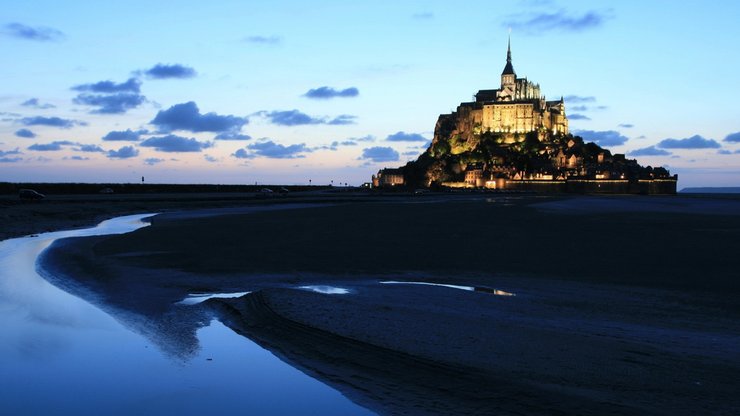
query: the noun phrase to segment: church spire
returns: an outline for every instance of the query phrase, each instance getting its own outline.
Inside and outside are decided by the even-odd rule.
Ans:
[[[507,51],[507,60],[506,65],[502,73],[502,75],[509,75],[507,74],[515,75],[515,71],[514,71],[511,59],[510,34],[509,37]]]

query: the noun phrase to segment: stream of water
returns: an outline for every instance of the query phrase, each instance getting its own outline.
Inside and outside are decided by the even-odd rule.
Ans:
[[[197,332],[200,350],[185,362],[166,355],[144,337],[130,330],[96,307],[53,286],[36,273],[35,262],[40,253],[57,238],[123,233],[148,225],[141,220],[150,214],[120,217],[106,221],[94,228],[49,233],[0,241],[0,413],[10,415],[130,415],[135,414],[158,415],[248,414],[263,415],[308,414],[323,415],[373,414],[350,401],[335,390],[285,363],[247,338],[238,335],[215,320]]]

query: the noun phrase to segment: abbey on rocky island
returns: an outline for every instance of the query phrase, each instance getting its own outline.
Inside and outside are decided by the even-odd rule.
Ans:
[[[400,168],[382,169],[373,178],[373,187],[413,187],[480,188],[520,191],[594,193],[676,194],[677,175],[672,175],[663,167],[640,166],[635,159],[627,159],[624,154],[614,154],[594,143],[589,143],[569,132],[564,100],[547,101],[541,93],[539,85],[524,78],[517,78],[512,62],[510,39],[505,65],[501,75],[500,88],[480,90],[475,95],[475,101],[461,103],[454,112],[440,115],[435,126],[434,137],[428,149],[417,159]]]

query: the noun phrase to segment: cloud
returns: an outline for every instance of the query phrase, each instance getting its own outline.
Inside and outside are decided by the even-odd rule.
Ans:
[[[96,114],[122,114],[129,110],[137,107],[146,101],[145,96],[135,93],[117,93],[108,95],[90,94],[80,94],[72,100],[77,104],[92,106],[98,108],[90,112]]]
[[[271,123],[279,125],[288,126],[315,124],[319,124],[323,123],[323,119],[312,117],[295,109],[293,110],[265,112],[261,112],[261,114],[268,118]]]
[[[13,163],[18,162],[22,160],[22,158],[18,157],[0,157],[0,163]]]
[[[429,140],[419,134],[415,133],[406,133],[402,131],[387,136],[385,140],[393,142],[425,142]]]
[[[90,160],[90,158],[77,155],[72,156],[63,158],[65,159],[79,161],[83,161]]]
[[[151,166],[165,161],[164,159],[158,158],[148,158],[144,160],[144,163]]]
[[[282,38],[278,36],[274,35],[270,36],[265,36],[256,35],[252,36],[244,37],[244,41],[251,43],[267,45],[277,45],[282,43]]]
[[[679,139],[668,138],[661,141],[657,144],[657,147],[668,149],[697,149],[720,148],[721,146],[719,143],[712,139],[707,139],[699,135],[695,135],[689,138]]]
[[[417,156],[421,153],[418,151],[405,151],[407,152],[403,152],[402,155],[407,156]]]
[[[625,144],[629,139],[618,132],[613,130],[603,131],[581,130],[575,130],[574,133],[588,140],[596,143],[601,146],[617,146]]]
[[[333,125],[344,125],[355,124],[356,116],[350,115],[342,114],[326,122],[326,124]]]
[[[103,141],[130,141],[134,142],[140,140],[142,134],[146,134],[149,132],[143,129],[135,131],[130,130],[132,129],[128,129],[124,131],[112,131],[108,133],[104,136],[102,138]]]
[[[60,31],[53,28],[40,26],[35,28],[17,22],[6,24],[4,27],[3,33],[9,36],[22,39],[45,42],[46,41],[58,41],[64,39],[64,34]]]
[[[585,115],[581,114],[574,113],[567,116],[568,119],[571,120],[591,120],[591,118]]]
[[[348,115],[340,115],[332,119],[325,117],[314,117],[301,112],[299,110],[293,109],[294,110],[276,111],[261,111],[255,114],[265,117],[273,124],[284,126],[313,125],[318,124],[339,125],[354,124],[356,116]]]
[[[629,156],[667,156],[672,154],[670,152],[662,149],[659,149],[654,146],[650,146],[648,147],[642,148],[631,151],[626,154]]]
[[[577,105],[569,108],[569,110],[574,111],[588,111],[589,107],[585,105]]]
[[[723,149],[719,149],[717,153],[721,155],[728,155],[733,154],[733,152],[729,150]]]
[[[435,16],[433,12],[421,12],[417,13],[413,13],[412,18],[416,19],[423,20],[433,19]]]
[[[79,145],[79,147],[75,149],[75,150],[82,152],[101,152],[101,153],[105,152],[105,150],[98,146],[93,144],[83,144]]]
[[[301,158],[306,157],[300,153],[308,153],[313,151],[303,143],[286,146],[268,140],[251,144],[246,147],[252,153],[239,153],[243,156],[237,156],[238,150],[234,155],[239,158],[262,157],[277,159],[288,159]]]
[[[635,126],[632,124],[626,123],[622,123],[618,125],[618,127],[623,128],[632,128]]]
[[[135,78],[130,78],[125,82],[116,84],[115,82],[107,80],[89,84],[83,84],[72,87],[72,90],[83,92],[100,93],[108,94],[126,92],[139,93],[140,91],[141,82]]]
[[[510,16],[508,20],[503,23],[504,26],[530,34],[543,34],[549,32],[578,32],[599,27],[611,16],[595,11],[589,11],[579,15],[568,14],[564,9],[559,11],[550,13],[545,12],[539,13],[533,13]]]
[[[592,96],[583,96],[573,95],[569,95],[564,97],[564,101],[566,102],[573,103],[591,103],[596,101],[596,98]]]
[[[726,136],[723,141],[727,142],[731,142],[736,143],[740,142],[740,132],[735,132],[737,133],[732,133]]]
[[[340,97],[357,97],[359,94],[359,90],[355,87],[351,87],[341,90],[337,90],[331,87],[323,86],[315,89],[311,89],[304,94],[305,97],[313,99],[330,99]]]
[[[124,146],[117,150],[109,150],[106,157],[113,159],[126,159],[135,157],[139,155],[139,150],[134,148],[133,146]]]
[[[141,142],[139,146],[146,147],[151,147],[162,152],[199,152],[205,149],[213,146],[213,142],[202,142],[198,141],[194,138],[188,138],[170,134],[170,135],[155,137],[151,137]]]
[[[194,68],[185,66],[180,64],[173,64],[171,65],[158,63],[151,68],[143,72],[148,77],[152,79],[183,79],[195,77],[197,73]]]
[[[16,137],[26,138],[35,138],[36,134],[32,132],[32,131],[28,129],[23,128],[18,130],[14,133]]]
[[[232,154],[232,156],[241,159],[249,159],[255,157],[244,149],[239,149]]]
[[[400,157],[399,153],[391,147],[383,147],[377,146],[377,147],[364,148],[362,154],[359,159],[369,160],[373,162],[381,162],[398,161]]]
[[[39,151],[57,151],[62,150],[63,146],[67,146],[76,145],[76,143],[69,141],[54,141],[54,142],[43,144],[37,143],[32,145],[27,148],[28,150]]]
[[[15,155],[22,154],[22,151],[21,153],[17,147],[16,149],[7,151],[4,151],[0,150],[0,157],[5,157],[9,155]]]
[[[19,120],[21,123],[27,126],[31,126],[40,125],[47,126],[58,127],[66,129],[71,128],[76,125],[80,125],[83,126],[88,124],[84,122],[56,117],[50,117],[36,116],[34,117],[25,117]]]
[[[248,119],[231,115],[219,115],[213,112],[202,114],[194,101],[184,103],[175,105],[166,110],[161,110],[150,123],[159,127],[160,131],[165,132],[169,132],[177,130],[181,130],[193,132],[233,132],[237,131],[244,125],[248,123]]]
[[[243,134],[236,132],[226,132],[218,134],[214,138],[214,140],[235,141],[240,141],[251,140],[252,138],[251,136]]]
[[[39,99],[37,98],[32,98],[30,99],[25,101],[20,105],[24,106],[39,109],[46,109],[55,108],[55,106],[51,104],[45,103],[40,103]]]
[[[211,163],[215,163],[219,161],[219,159],[210,155],[206,154],[204,154],[204,158],[207,162]]]

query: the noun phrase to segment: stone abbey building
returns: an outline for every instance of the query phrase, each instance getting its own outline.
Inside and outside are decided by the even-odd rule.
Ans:
[[[534,131],[546,131],[553,134],[568,134],[568,122],[565,112],[565,105],[562,97],[555,101],[547,101],[540,91],[540,86],[530,81],[526,78],[517,78],[512,62],[510,42],[508,43],[506,64],[501,75],[501,85],[499,89],[480,90],[475,96],[476,102],[461,103],[456,112],[448,116],[464,121],[463,125],[458,126],[460,130],[478,133],[487,131],[506,134],[509,142],[514,141],[514,134],[524,134]]]
[[[580,137],[570,134],[564,100],[547,101],[541,93],[539,85],[524,78],[517,78],[512,62],[511,44],[509,40],[505,65],[500,77],[500,88],[480,90],[475,95],[475,101],[461,103],[454,112],[440,115],[435,126],[434,137],[428,149],[416,160],[400,168],[380,170],[373,178],[373,186],[386,188],[403,186],[412,187],[482,188],[547,192],[669,194],[676,194],[677,175],[672,176],[662,167],[643,167],[633,159],[627,159],[624,154],[614,154],[594,143],[587,143]]]

